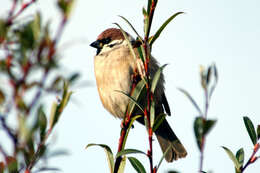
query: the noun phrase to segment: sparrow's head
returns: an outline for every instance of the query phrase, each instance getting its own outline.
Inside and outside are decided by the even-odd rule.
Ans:
[[[120,29],[114,28],[109,28],[104,31],[98,36],[97,40],[90,44],[90,46],[96,48],[97,50],[97,55],[101,52],[111,51],[112,50],[116,48],[122,44],[123,44],[125,39],[123,34]],[[131,37],[128,33],[126,33],[129,38],[129,39],[133,44],[135,41],[135,39]]]

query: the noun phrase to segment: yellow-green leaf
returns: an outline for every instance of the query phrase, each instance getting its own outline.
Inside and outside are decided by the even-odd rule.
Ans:
[[[124,173],[124,171],[126,163],[126,156],[124,156],[121,161],[119,167],[118,171],[116,172],[119,173]]]
[[[90,143],[92,144],[88,144],[86,147],[86,149],[92,146],[99,146],[103,148],[105,152],[107,157],[108,163],[110,170],[111,173],[113,173],[114,167],[114,159],[112,151],[109,146],[108,146],[104,144],[98,144]]]
[[[229,157],[232,161],[233,162],[236,169],[237,170],[241,169],[240,168],[240,165],[237,159],[233,153],[227,148],[223,146],[221,147],[225,150]]]

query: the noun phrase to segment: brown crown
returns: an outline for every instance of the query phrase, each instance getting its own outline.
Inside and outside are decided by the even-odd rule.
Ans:
[[[110,28],[108,29],[107,29],[100,34],[97,39],[97,40],[101,40],[105,38],[110,38],[112,40],[120,40],[120,39],[124,40],[124,37],[120,29],[114,28]],[[126,34],[128,35],[127,32]]]

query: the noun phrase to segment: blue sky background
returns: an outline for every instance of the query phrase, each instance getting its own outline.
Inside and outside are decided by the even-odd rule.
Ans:
[[[204,171],[223,172],[234,172],[233,164],[221,147],[226,146],[234,152],[243,147],[245,151],[245,157],[246,161],[251,154],[253,147],[245,129],[242,117],[248,115],[255,124],[260,124],[259,90],[260,86],[259,76],[260,72],[260,26],[259,22],[260,12],[260,0],[254,0],[178,0],[164,0],[158,2],[158,7],[155,14],[152,32],[156,31],[167,18],[174,13],[181,11],[187,13],[177,17],[165,30],[154,45],[152,53],[161,64],[169,63],[164,72],[166,79],[166,93],[173,115],[167,119],[176,133],[188,151],[188,157],[170,164],[164,162],[158,172],[162,172],[171,169],[177,170],[183,173],[197,172],[199,163],[199,154],[193,132],[193,122],[197,112],[186,97],[176,89],[180,87],[186,89],[196,100],[202,106],[204,100],[199,78],[199,65],[208,65],[215,62],[219,73],[219,82],[211,102],[209,113],[209,117],[218,120],[216,125],[207,138],[205,153]],[[82,74],[78,85],[72,88],[74,92],[72,100],[62,116],[57,126],[50,142],[54,144],[56,149],[61,148],[66,149],[70,152],[69,156],[51,159],[49,164],[59,167],[66,173],[73,172],[109,172],[107,161],[103,149],[96,147],[85,150],[85,146],[90,143],[99,143],[108,144],[116,153],[120,129],[120,120],[114,118],[103,108],[99,99],[95,83],[93,64],[93,57],[96,51],[88,45],[96,39],[97,35],[105,29],[116,26],[111,23],[117,22],[127,31],[132,34],[131,29],[116,15],[122,15],[131,21],[139,33],[143,33],[143,26],[142,7],[147,5],[145,0],[131,0],[126,1],[114,0],[101,0],[91,1],[77,0],[70,20],[65,30],[60,46],[60,52],[63,56],[62,63],[62,74],[71,71],[78,71]],[[135,128],[131,130],[126,147],[146,151],[148,146],[146,130],[140,124],[135,124]],[[26,11],[27,15],[38,9],[43,10],[45,21],[51,19],[54,30],[60,17],[52,0],[39,0],[31,9]],[[158,163],[162,153],[156,140],[154,146],[154,163]],[[247,168],[247,173],[254,173],[260,170],[260,160]],[[10,7],[10,1],[6,1],[0,5],[1,15],[5,15],[6,10]],[[144,156],[136,155],[144,164],[148,170],[149,161]],[[128,161],[125,173],[135,172]],[[89,81],[91,86],[81,86],[85,81]],[[48,98],[50,102],[54,98]]]

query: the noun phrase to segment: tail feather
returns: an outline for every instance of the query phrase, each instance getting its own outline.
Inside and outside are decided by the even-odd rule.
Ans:
[[[183,145],[182,145],[180,141],[175,134],[166,120],[165,119],[155,132],[156,136],[158,140],[163,153],[165,153],[167,150],[168,148],[168,151],[165,156],[165,158],[167,162],[171,162],[180,158],[184,158],[187,154],[187,152]],[[170,149],[169,147],[170,145]]]

